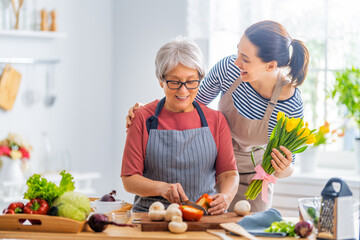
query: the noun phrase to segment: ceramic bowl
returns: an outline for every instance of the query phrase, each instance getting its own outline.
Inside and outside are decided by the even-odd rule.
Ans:
[[[91,206],[95,213],[101,213],[105,214],[119,209],[125,204],[125,202],[121,200],[117,200],[113,202],[109,202],[101,201],[98,199],[89,203],[91,203]]]

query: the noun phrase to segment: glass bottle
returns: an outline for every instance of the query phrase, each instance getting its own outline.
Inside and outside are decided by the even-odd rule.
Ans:
[[[47,132],[42,132],[42,153],[41,160],[42,158],[40,169],[41,167],[42,172],[48,172],[52,170],[52,166],[51,162],[53,158],[53,154],[52,145],[48,136]]]
[[[0,0],[1,4],[1,21],[0,21],[2,24],[0,27],[0,29],[9,30],[9,29],[13,29],[15,24],[15,16],[13,8],[11,2],[11,0]]]

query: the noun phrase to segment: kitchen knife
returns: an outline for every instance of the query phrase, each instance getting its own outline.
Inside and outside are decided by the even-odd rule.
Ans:
[[[181,204],[184,205],[188,205],[200,210],[204,212],[204,215],[209,215],[209,214],[206,209],[199,205],[195,203],[190,201],[191,200],[186,200],[188,201],[182,201]]]

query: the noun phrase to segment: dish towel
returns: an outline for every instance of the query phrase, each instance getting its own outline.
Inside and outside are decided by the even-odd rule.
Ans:
[[[271,226],[272,223],[277,221],[281,221],[282,219],[281,215],[276,209],[272,208],[269,209],[269,210],[261,212],[257,212],[251,215],[246,216],[241,220],[237,223],[240,225],[250,233],[256,236],[273,237],[286,237],[286,233],[265,232],[264,230]]]

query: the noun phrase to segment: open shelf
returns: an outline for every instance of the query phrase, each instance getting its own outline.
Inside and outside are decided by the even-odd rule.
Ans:
[[[0,63],[20,64],[56,64],[60,62],[60,59],[45,59],[27,58],[0,58]]]
[[[15,30],[0,30],[0,37],[20,37],[44,39],[55,39],[64,38],[66,37],[66,33],[60,32],[40,31],[35,31]]]

